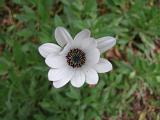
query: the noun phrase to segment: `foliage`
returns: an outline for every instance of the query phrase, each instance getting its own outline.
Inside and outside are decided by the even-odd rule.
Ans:
[[[160,45],[158,44],[160,40],[160,3],[156,0],[85,0],[20,0],[16,0],[8,1],[0,0],[0,28],[0,120],[26,120],[30,119],[37,120],[93,120],[122,119],[126,120],[135,119],[144,120],[148,118],[155,120],[160,120],[160,73],[160,56],[159,51]],[[113,71],[105,74],[101,74],[99,84],[94,87],[85,86],[79,89],[74,88],[69,84],[61,89],[56,89],[52,87],[52,83],[48,82],[47,75],[48,69],[44,62],[43,58],[39,54],[37,49],[39,45],[48,42],[55,42],[53,31],[58,26],[63,26],[67,28],[73,36],[79,31],[85,28],[89,28],[92,32],[92,36],[96,37],[96,38],[108,35],[115,36],[117,39],[117,46],[108,53],[103,55],[113,62]]]

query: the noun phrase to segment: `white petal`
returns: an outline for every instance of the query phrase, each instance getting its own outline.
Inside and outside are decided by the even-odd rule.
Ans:
[[[65,68],[51,69],[50,70],[48,74],[48,79],[51,81],[55,81],[65,79],[67,78],[70,79],[73,77],[74,73],[73,69],[68,67],[63,67]]]
[[[84,41],[85,42],[82,46],[83,49],[89,49],[97,47],[97,41],[93,38],[89,38]]]
[[[97,47],[100,51],[102,53],[113,47],[116,43],[116,39],[112,37],[108,37],[110,36],[107,37],[103,37],[98,39],[97,42]]]
[[[62,47],[66,46],[65,45],[73,40],[71,36],[65,28],[61,27],[57,27],[55,30],[55,37],[58,44]]]
[[[56,69],[50,69],[48,73],[48,77],[49,81],[59,81],[55,79],[54,78],[54,74]]]
[[[83,30],[76,35],[74,39],[74,40],[79,41],[83,40],[84,39],[89,38],[91,33],[90,32],[88,29],[85,29]]]
[[[60,55],[64,55],[64,56],[72,49],[72,45],[71,44],[67,44],[64,48],[60,53]]]
[[[100,53],[98,49],[96,48],[92,49],[87,49],[89,50],[85,51],[86,55],[86,64],[89,65],[93,65],[98,63],[100,57]]]
[[[85,82],[85,76],[84,72],[83,72],[79,70],[77,70],[74,75],[72,79],[71,78],[71,83],[74,87],[78,87],[77,88],[82,86]]]
[[[108,60],[101,58],[100,58],[99,62],[97,62],[99,63],[94,66],[95,70],[99,73],[103,73],[108,72],[112,70],[112,65]]]
[[[56,88],[60,88],[67,84],[70,80],[71,79],[65,78],[67,79],[58,80],[60,81],[55,81],[53,82],[53,86]]]
[[[60,52],[61,49],[62,48],[57,45],[52,43],[46,43],[44,44],[43,44],[38,48],[39,52],[41,55],[42,56],[45,58],[50,54],[58,54],[56,53]]]
[[[65,66],[66,64],[65,58],[63,56],[55,55],[50,54],[50,56],[49,54],[45,60],[45,62],[49,67],[54,68],[59,68]]]
[[[87,39],[76,40],[72,41],[72,46],[75,48],[79,48],[83,50],[95,48],[97,47],[97,43],[95,39],[93,38],[85,38]]]
[[[50,69],[48,73],[48,80],[51,81],[56,81],[58,80],[54,79],[54,73],[56,69]]]
[[[93,69],[91,68],[86,68],[85,70],[84,68],[86,79],[86,83],[91,84],[92,85],[97,84],[97,83],[99,79],[98,73]]]

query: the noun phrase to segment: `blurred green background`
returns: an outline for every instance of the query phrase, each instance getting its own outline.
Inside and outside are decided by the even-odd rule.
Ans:
[[[160,120],[160,37],[160,0],[0,0],[0,120]],[[117,45],[112,49],[103,55],[113,63],[113,71],[105,74],[100,74],[100,82],[95,86],[91,86],[85,85],[79,89],[74,88],[69,84],[60,89],[53,88],[47,77],[48,67],[45,65],[44,60],[38,53],[38,46],[47,42],[52,42],[56,43],[53,32],[57,26],[62,26],[67,28],[73,36],[82,29],[89,28],[92,32],[92,36],[97,38],[109,35],[117,38]]]

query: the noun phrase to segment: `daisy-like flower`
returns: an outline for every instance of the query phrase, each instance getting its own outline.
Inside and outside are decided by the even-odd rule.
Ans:
[[[40,46],[39,49],[39,53],[45,58],[45,62],[50,68],[49,72],[48,73],[48,79],[53,82],[53,87],[58,88],[62,87],[69,82],[75,87],[81,87],[85,82],[90,85],[94,85],[98,83],[99,78],[98,73],[103,73],[108,72],[112,70],[112,64],[107,60],[103,58],[100,58],[100,54],[104,52],[112,47],[116,44],[116,39],[112,37],[104,37],[97,39],[92,38],[90,35],[91,34],[89,30],[85,29],[78,33],[73,39],[66,29],[62,27],[57,27],[55,30],[55,36],[56,40],[59,45],[58,45],[51,43],[46,43]]]

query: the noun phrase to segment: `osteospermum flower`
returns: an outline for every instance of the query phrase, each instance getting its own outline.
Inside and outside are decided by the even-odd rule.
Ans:
[[[51,43],[46,43],[40,46],[39,49],[40,54],[45,58],[45,62],[50,68],[49,72],[48,73],[48,79],[53,82],[53,87],[58,88],[62,87],[69,82],[75,87],[80,87],[86,82],[87,84],[94,85],[98,83],[99,78],[98,73],[104,73],[109,71],[112,70],[112,64],[107,60],[103,58],[100,58],[100,54],[104,52],[114,46],[116,42],[115,38],[111,37],[103,37],[95,40],[95,39],[90,36],[90,32],[87,28],[77,34],[73,39],[66,29],[62,27],[57,27],[55,31],[55,36],[56,40],[59,45],[58,45]]]

